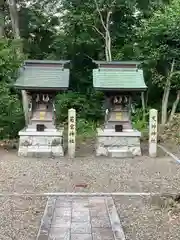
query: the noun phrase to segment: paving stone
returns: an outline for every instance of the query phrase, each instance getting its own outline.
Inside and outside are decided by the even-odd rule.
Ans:
[[[77,208],[79,209],[76,208],[72,208],[72,215],[80,213],[79,214],[89,215],[89,209],[87,208]]]
[[[125,236],[120,220],[115,206],[114,203],[113,199],[111,197],[107,197],[109,198],[106,198],[106,203],[108,211],[111,224],[112,230],[114,232],[115,238],[117,240],[125,240]]]
[[[70,240],[70,229],[66,228],[53,228],[53,226],[50,230],[49,239],[47,240]]]
[[[45,213],[41,222],[41,226],[37,240],[125,240],[125,236],[123,231],[117,211],[112,198],[110,197],[93,197],[91,198],[61,197],[49,199],[46,208]]]
[[[71,240],[93,240],[93,239],[91,234],[71,234]]]
[[[110,222],[107,216],[105,218],[101,217],[92,217],[91,220],[92,227],[103,228],[110,228],[111,226]]]
[[[38,232],[37,240],[48,240],[48,237],[49,231],[51,224],[54,210],[56,198],[52,197],[53,198],[48,198],[46,206],[43,217],[41,221],[41,223],[40,228]]]
[[[59,196],[55,199],[62,201],[71,202],[73,201],[73,197],[69,196]]]
[[[104,210],[100,209],[92,209],[94,210],[90,209],[90,216],[93,217],[106,217],[108,213],[107,212],[104,208]]]
[[[48,234],[40,234],[38,238],[38,240],[48,240]]]
[[[92,232],[93,240],[115,240],[114,237],[113,233],[111,228],[107,229],[101,228],[92,228]]]
[[[91,225],[90,223],[78,222],[72,222],[71,227],[71,233],[81,234],[82,233],[87,234],[91,234]]]
[[[89,206],[90,210],[99,210],[100,212],[100,210],[104,211],[107,210],[106,205],[104,201],[97,201],[99,202],[93,201],[89,201]]]
[[[75,210],[72,214],[72,222],[90,222],[90,216],[89,212],[75,212]]]
[[[87,210],[88,209],[89,211],[89,202],[85,200],[74,200],[72,203],[72,208],[73,210],[77,210],[78,211],[79,210],[84,211],[82,210]]]
[[[66,219],[66,217],[62,218],[63,217],[57,217],[53,218],[51,226],[53,227],[60,228],[65,227],[70,228],[71,220],[70,216],[69,215]]]
[[[60,219],[65,222],[67,222],[71,221],[71,215],[66,215],[58,216],[54,214],[53,216],[52,223],[55,221],[59,220]]]
[[[71,208],[72,205],[72,201],[60,200],[61,199],[57,200],[56,201],[55,207],[56,206],[57,207],[70,208]]]
[[[56,207],[54,211],[54,216],[57,217],[71,216],[71,208],[58,208]]]
[[[89,202],[87,201],[73,201],[72,203],[72,207],[76,209],[81,208],[89,208]]]
[[[89,197],[89,202],[93,204],[93,203],[100,204],[104,204],[105,203],[104,198],[105,197]]]

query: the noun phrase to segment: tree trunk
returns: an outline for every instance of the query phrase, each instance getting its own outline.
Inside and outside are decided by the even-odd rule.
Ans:
[[[108,59],[106,60],[111,61],[112,61],[111,46],[111,39],[109,26],[110,22],[111,14],[112,16],[112,12],[111,10],[107,13],[106,22],[106,26],[104,23],[105,28],[104,26],[105,31],[106,41],[106,46],[108,54]]]
[[[146,93],[145,102],[145,106],[147,107],[148,106],[149,94],[149,88]]]
[[[107,35],[106,38],[105,43],[105,47],[106,61],[108,62],[112,61],[111,50],[111,40],[107,34],[105,35]]]
[[[110,9],[107,13],[106,20],[103,19],[103,16],[100,10],[97,0],[94,0],[94,1],[96,8],[97,11],[99,15],[102,26],[104,30],[102,33],[99,29],[98,30],[95,26],[94,28],[103,38],[104,39],[105,55],[106,61],[112,61],[111,46],[111,38],[109,29],[110,19],[112,14],[112,10]],[[112,3],[112,7],[114,5],[115,1],[113,1]]]
[[[29,122],[28,109],[28,104],[29,106],[28,102],[29,104],[27,92],[25,90],[21,90],[22,97],[23,107],[24,114],[26,126],[27,126]]]
[[[172,121],[173,118],[175,113],[176,113],[176,110],[180,100],[180,90],[178,90],[177,93],[176,99],[173,104],[171,112],[169,119],[169,122]]]
[[[145,103],[144,92],[142,92],[141,95],[142,108],[143,112],[143,121],[145,121],[145,112],[146,114]]]
[[[16,39],[20,39],[20,32],[19,25],[18,14],[16,2],[15,0],[7,0],[9,8],[10,16],[12,25],[12,29],[14,34],[14,38]],[[26,125],[27,125],[29,120],[28,115],[28,101],[27,94],[25,90],[23,90],[21,91],[22,97],[23,106],[25,121]],[[21,48],[16,51],[20,53],[20,54],[22,53],[22,49]]]
[[[16,39],[20,39],[20,33],[19,26],[18,15],[16,1],[14,0],[7,0],[9,8],[10,16],[12,25],[12,29],[14,34],[14,38]]]
[[[105,55],[106,61],[110,61],[109,60],[108,47],[107,38],[105,38]]]
[[[107,45],[108,57],[108,61],[112,61],[111,47],[111,38],[109,34],[109,30],[108,29],[107,36]]]
[[[171,69],[170,72],[167,77],[166,83],[163,95],[162,104],[161,122],[162,125],[165,125],[167,121],[167,113],[168,103],[169,97],[171,86],[171,78],[174,71],[175,60],[174,58],[171,65]]]
[[[164,91],[162,102],[162,109],[161,120],[161,124],[164,125],[166,124],[167,120],[167,110],[169,97],[170,89],[170,85],[166,86],[166,87]]]
[[[4,0],[0,0],[0,37],[1,39],[4,35],[4,26],[5,22],[4,17]]]

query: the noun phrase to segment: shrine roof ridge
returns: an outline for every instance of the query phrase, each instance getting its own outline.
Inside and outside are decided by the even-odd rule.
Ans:
[[[108,65],[122,65],[126,64],[131,65],[139,65],[143,62],[137,61],[99,61],[93,60],[94,63],[100,65],[102,64],[105,65],[103,64]]]
[[[29,60],[25,60],[24,63],[27,64],[31,64],[29,63],[36,64],[63,64],[70,63],[70,60],[33,60],[27,59]]]

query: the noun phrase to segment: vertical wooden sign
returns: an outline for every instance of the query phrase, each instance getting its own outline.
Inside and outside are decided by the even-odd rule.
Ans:
[[[152,157],[156,157],[157,155],[157,131],[158,117],[157,119],[158,113],[156,109],[152,109],[150,110],[149,119],[149,156]]]
[[[68,114],[68,154],[70,158],[74,158],[75,156],[76,140],[76,110],[74,109],[69,109]]]

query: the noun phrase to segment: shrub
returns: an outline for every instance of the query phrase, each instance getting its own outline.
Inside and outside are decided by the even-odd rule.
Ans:
[[[147,130],[148,126],[149,110],[149,108],[145,113],[145,115],[142,109],[141,108],[137,108],[139,109],[136,109],[134,114],[132,114],[132,123],[134,128],[138,130],[143,132],[143,131]]]
[[[77,119],[77,131],[78,135],[79,135],[85,138],[92,137],[94,137],[96,133],[96,131],[97,123],[93,121],[88,121],[84,119]]]
[[[85,122],[86,121],[97,122],[101,120],[103,116],[102,105],[103,96],[102,93],[97,92],[93,92],[93,93],[87,95],[75,92],[69,92],[62,94],[58,94],[56,100],[57,121],[57,125],[59,123],[67,123],[68,117],[68,109],[72,108],[76,109],[77,117],[77,119],[84,119],[84,124]]]
[[[9,86],[5,83],[0,83],[0,131],[0,138],[3,139],[11,139],[17,137],[18,133],[18,132],[24,125],[24,120],[22,106],[20,101],[17,95],[10,92]]]
[[[21,64],[23,60],[23,56],[16,50],[20,47],[20,42],[19,42],[16,40],[12,40],[4,38],[2,39],[0,39],[0,81],[7,82],[12,82],[12,80],[14,80],[17,75],[17,70]]]

